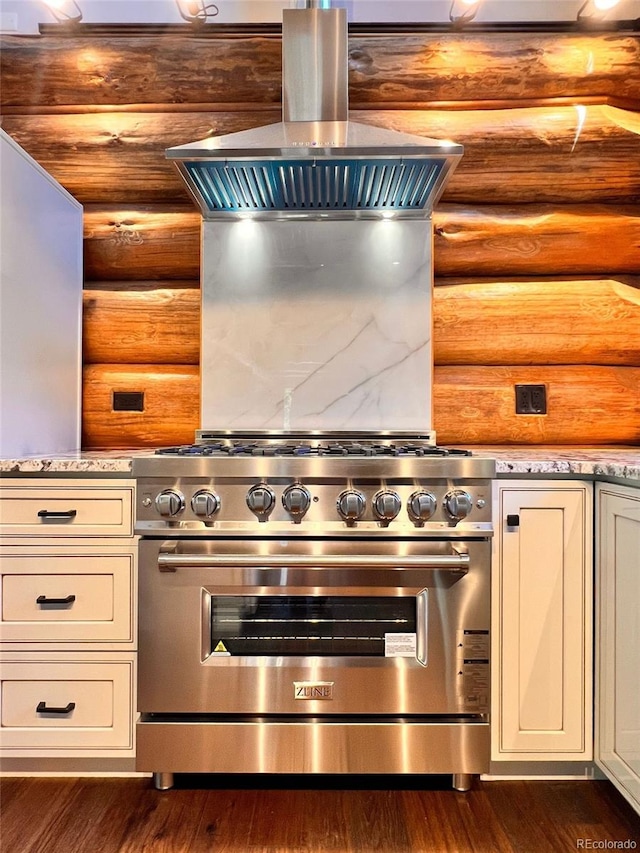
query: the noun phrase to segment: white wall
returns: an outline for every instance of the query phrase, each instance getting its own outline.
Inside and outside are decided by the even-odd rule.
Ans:
[[[347,7],[352,22],[448,22],[451,0],[334,0],[333,5]],[[76,0],[83,13],[83,21],[87,23],[182,23],[174,0]],[[484,0],[476,18],[477,22],[516,21],[570,21],[575,19],[583,0]],[[282,9],[297,5],[296,0],[215,0],[220,12],[214,21],[221,23],[244,22],[280,22]],[[0,0],[0,31],[9,32],[37,33],[39,23],[54,23],[55,19],[41,0]],[[620,4],[606,16],[611,20],[640,18],[640,0],[621,0]]]

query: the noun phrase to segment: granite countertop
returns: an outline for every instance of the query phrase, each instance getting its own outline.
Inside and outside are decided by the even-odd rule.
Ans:
[[[0,460],[0,475],[22,474],[67,473],[118,474],[131,475],[133,458],[153,455],[153,449],[135,450],[122,449],[107,451],[83,451],[79,450],[47,456],[40,454],[29,455],[16,459],[5,458]]]
[[[523,475],[544,475],[587,476],[597,478],[614,478],[620,480],[636,481],[640,486],[640,447],[565,447],[558,446],[540,447],[479,446],[470,448],[476,456],[488,456],[496,459],[496,469],[498,476]]]
[[[553,446],[545,447],[473,446],[469,448],[477,456],[495,458],[498,476],[539,475],[589,476],[640,482],[640,447],[568,447]],[[18,459],[0,459],[0,475],[50,473],[111,475],[115,474],[130,475],[133,458],[153,455],[153,448],[140,450],[80,451],[52,456],[33,455]]]

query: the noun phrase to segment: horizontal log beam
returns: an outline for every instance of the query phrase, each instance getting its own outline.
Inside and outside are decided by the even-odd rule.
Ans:
[[[606,106],[569,107],[498,110],[358,112],[355,117],[358,121],[420,136],[454,140],[465,145],[465,154],[442,195],[444,201],[479,204],[492,203],[572,203],[596,201],[640,202],[640,115]],[[189,196],[173,165],[165,159],[165,148],[181,143],[279,121],[279,113],[171,113],[154,114],[110,113],[79,115],[3,116],[3,128],[82,203],[186,203]]]
[[[434,214],[435,276],[499,277],[552,275],[616,277],[640,272],[640,205],[577,205],[573,206],[523,205],[514,207],[485,205],[475,208],[458,205],[440,204]],[[88,281],[167,279],[199,279],[200,247],[200,216],[192,206],[90,206],[85,207],[84,228],[84,253],[85,277]]]
[[[435,368],[434,389],[434,425],[440,444],[524,444],[528,445],[557,444],[598,445],[605,444],[637,444],[640,439],[640,368],[628,367],[555,366],[551,367],[483,367],[454,366]],[[515,384],[545,384],[548,415],[515,415]]]
[[[607,106],[578,106],[499,110],[443,111],[411,111],[376,113],[359,113],[357,118],[364,123],[381,124],[387,129],[440,139],[452,139],[465,146],[464,156],[444,191],[443,201],[474,204],[573,203],[616,200],[626,203],[640,201],[640,115]]]
[[[457,276],[442,278],[435,278],[434,287],[446,287],[452,285],[473,285],[482,284],[489,285],[509,283],[535,283],[540,284],[547,283],[576,281],[576,276],[536,276],[534,280],[530,278],[513,276],[506,280],[499,280],[495,277],[475,277]],[[613,277],[617,283],[624,284],[636,289],[640,289],[640,275],[617,275]],[[125,289],[135,288],[145,283],[125,282],[105,282],[101,285],[96,282],[96,288],[101,289],[103,285],[105,289]],[[588,282],[602,280],[605,276],[581,276],[582,281]],[[174,286],[180,286],[177,281]],[[84,286],[94,286],[90,283]],[[190,286],[196,286],[193,282]],[[151,281],[148,286],[152,285]]]
[[[85,364],[117,363],[132,364],[198,364],[200,353],[200,291],[196,288],[173,288],[165,286],[160,289],[118,290],[85,290],[83,296],[83,357]]]
[[[543,97],[608,95],[640,100],[640,40],[633,34],[599,33],[585,34],[531,33],[401,33],[349,36],[350,100],[377,105],[389,102],[405,104],[425,100],[486,100]],[[190,34],[84,37],[81,32],[74,38],[3,36],[0,45],[0,68],[3,105],[54,104],[200,103],[206,101],[261,103],[279,103],[281,86],[281,39],[270,37],[197,38]]]
[[[586,364],[640,366],[640,289],[615,281],[590,280],[586,281],[538,281],[465,283],[439,286],[434,291],[434,356],[436,365],[515,365]],[[94,289],[84,291],[83,351],[85,363],[160,364],[199,364],[200,292],[193,282],[183,282],[181,287],[158,287],[158,283],[150,282],[136,290]]]
[[[105,291],[114,294],[121,292],[136,292],[143,293],[160,289],[168,289],[178,291],[199,289],[200,283],[197,279],[177,280],[171,280],[166,283],[153,279],[148,281],[143,280],[127,281],[121,280],[85,281],[84,286],[85,297],[95,292]],[[459,279],[454,279],[448,280],[448,284]],[[462,283],[470,283],[463,280],[458,280]]]
[[[640,366],[640,290],[619,281],[586,281],[502,282],[438,286],[434,293],[434,358],[437,365],[613,365]]]
[[[440,444],[530,445],[548,444],[637,444],[640,439],[640,367],[483,367],[436,367],[434,386],[434,424]],[[85,368],[83,411],[83,447],[108,449],[159,446],[191,442],[199,425],[199,382],[197,368],[188,366],[94,365]],[[548,415],[515,415],[515,384],[546,384]],[[113,412],[113,391],[135,391],[144,393],[144,412]]]
[[[82,448],[108,449],[162,446],[192,442],[199,423],[199,376],[197,367],[178,365],[95,365],[85,367],[83,381]],[[143,393],[144,411],[113,411],[113,394],[118,391]]]
[[[60,105],[84,103],[105,104],[121,104],[142,102],[181,103],[208,100],[279,104],[281,96],[281,39],[255,37],[211,41],[189,37],[170,36],[60,39],[46,36],[36,39],[5,36],[0,40],[0,71],[2,78],[2,105],[33,103]]]
[[[441,204],[434,212],[435,276],[556,276],[567,275],[580,276],[637,274],[640,270],[640,205],[529,205],[511,206],[483,205],[475,208],[458,205]]]
[[[88,206],[84,212],[84,275],[87,280],[200,279],[200,216],[192,206],[168,206],[128,207],[123,205],[97,209]]]
[[[268,113],[273,116],[273,105],[244,103],[238,104],[208,102],[199,104],[142,104],[104,105],[89,104],[54,106],[7,106],[2,108],[2,115],[7,116],[70,115],[103,114],[118,112],[125,113],[231,113],[251,113],[258,116],[262,113]],[[520,108],[551,107],[599,106],[606,105],[632,111],[640,110],[640,101],[607,96],[577,97],[504,99],[460,101],[449,100],[439,101],[418,101],[409,103],[387,102],[376,106],[376,114],[389,110],[415,111],[444,110],[449,111],[472,110],[502,110]],[[371,111],[371,103],[350,101],[349,108],[354,114],[353,118],[357,121],[358,111]]]
[[[224,133],[244,130],[263,123],[267,124],[279,121],[279,110],[268,113],[211,113],[143,114],[112,112],[103,114],[28,116],[3,116],[3,128],[56,179],[82,203],[98,202],[118,204],[176,202],[185,204],[190,202],[190,198],[174,166],[165,157],[165,149],[173,145]]]

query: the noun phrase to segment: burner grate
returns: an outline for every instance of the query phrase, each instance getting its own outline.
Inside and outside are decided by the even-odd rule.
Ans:
[[[176,446],[157,449],[155,453],[160,455],[185,456],[282,457],[424,457],[471,456],[472,452],[466,449],[441,447],[436,445],[409,443],[346,442],[340,441],[314,444],[300,443],[269,443],[234,441]]]

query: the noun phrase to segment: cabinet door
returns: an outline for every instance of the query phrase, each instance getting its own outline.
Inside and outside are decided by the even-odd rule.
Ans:
[[[640,810],[640,491],[621,487],[598,485],[598,515],[600,538],[598,552],[598,579],[596,596],[598,625],[597,707],[596,762],[636,809]]]
[[[494,646],[493,760],[527,760],[590,759],[592,754],[592,629],[591,543],[592,539],[590,484],[581,484],[565,488],[557,483],[535,483],[498,484],[496,547],[494,570]]]

